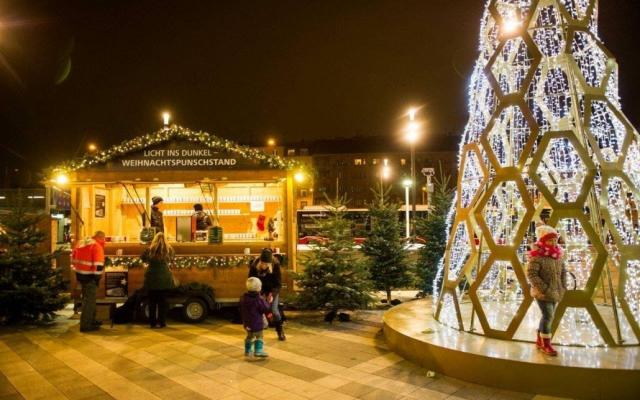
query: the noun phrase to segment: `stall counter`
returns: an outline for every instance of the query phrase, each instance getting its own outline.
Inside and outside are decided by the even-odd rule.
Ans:
[[[237,243],[235,242],[220,244],[208,244],[204,242],[188,242],[170,243],[174,250],[176,255],[197,255],[201,256],[214,255],[232,255],[241,256],[246,255],[246,249],[249,249],[249,254],[260,254],[261,250],[266,247],[274,249],[276,253],[282,252],[286,252],[286,244],[283,242],[259,241]],[[149,244],[137,243],[118,243],[108,242],[105,246],[105,255],[110,256],[139,256],[148,248]]]

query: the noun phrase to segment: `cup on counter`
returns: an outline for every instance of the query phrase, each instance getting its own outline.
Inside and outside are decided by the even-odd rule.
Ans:
[[[251,253],[251,249],[249,248],[244,248],[244,255],[250,255]]]
[[[274,251],[275,254],[279,254],[280,252],[280,248],[275,248]]]
[[[123,254],[123,249],[117,249],[116,252],[116,256],[122,256]]]

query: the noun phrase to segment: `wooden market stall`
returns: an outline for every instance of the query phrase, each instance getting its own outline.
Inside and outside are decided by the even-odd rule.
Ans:
[[[142,286],[144,267],[138,258],[147,246],[148,238],[141,234],[149,225],[152,198],[158,196],[163,199],[162,208],[165,234],[177,253],[173,268],[174,275],[181,283],[202,282],[214,287],[216,303],[235,302],[244,291],[249,261],[268,246],[283,259],[283,273],[296,269],[296,226],[293,176],[297,165],[292,161],[201,132],[196,132],[174,125],[148,135],[135,138],[94,155],[59,166],[51,171],[51,185],[66,185],[70,191],[72,210],[72,234],[75,240],[90,236],[97,230],[105,231],[107,238],[105,250],[110,262],[98,293],[99,297],[124,297]],[[193,206],[200,203],[219,229],[202,232],[194,230]]]

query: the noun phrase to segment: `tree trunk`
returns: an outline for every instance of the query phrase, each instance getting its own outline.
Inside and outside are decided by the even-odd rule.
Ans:
[[[387,296],[387,303],[390,304],[391,302],[391,288],[387,288],[386,292]]]

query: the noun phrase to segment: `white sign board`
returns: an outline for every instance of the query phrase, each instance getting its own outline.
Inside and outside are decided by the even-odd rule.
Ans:
[[[250,201],[250,212],[264,212],[265,210],[265,202],[263,201]]]

